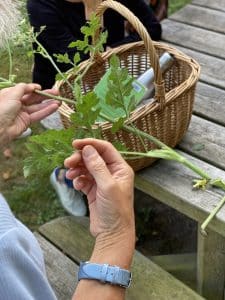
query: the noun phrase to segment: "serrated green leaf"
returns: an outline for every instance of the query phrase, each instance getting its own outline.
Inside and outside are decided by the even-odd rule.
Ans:
[[[84,35],[88,37],[93,36],[95,35],[98,30],[99,30],[101,26],[101,22],[99,17],[98,17],[94,14],[92,14],[89,21],[88,20],[87,25],[81,27],[81,31]]]
[[[99,38],[96,42],[94,46],[94,52],[96,53],[100,52],[100,53],[104,51],[104,45],[106,44],[108,36],[108,32],[106,31],[101,33],[100,32]]]
[[[33,56],[33,51],[28,51],[27,53],[27,57],[30,58]]]
[[[75,41],[71,42],[68,46],[68,48],[75,48],[76,46],[76,42]]]
[[[113,125],[111,129],[112,133],[115,133],[121,129],[126,119],[126,117],[122,118],[124,117],[122,117],[120,118],[115,121],[114,121]]]
[[[38,171],[42,174],[50,174],[55,167],[63,165],[65,159],[72,154],[73,150],[72,145],[72,141],[75,136],[75,131],[73,127],[69,129],[57,130],[49,130],[40,135],[30,137],[26,146],[29,151],[30,155],[24,160],[24,173],[26,176],[34,174]]]
[[[114,142],[112,142],[113,146],[119,151],[127,151],[128,150],[126,146],[122,143],[118,141]]]
[[[77,65],[81,60],[80,53],[78,52],[76,52],[73,59],[74,64]]]
[[[95,87],[94,90],[100,100],[101,111],[107,116],[111,119],[115,119],[115,123],[120,118],[128,117],[135,108],[137,103],[143,96],[145,92],[145,88],[141,87],[137,90],[133,88],[132,84],[134,80],[133,77],[128,74],[127,70],[120,68],[120,62],[117,56],[112,56],[110,60],[110,67],[102,78],[99,82]],[[98,121],[102,121],[101,117]],[[113,127],[117,129],[117,126]]]
[[[55,77],[55,80],[58,81],[63,80],[65,78],[66,74],[62,73],[63,74],[57,73]]]
[[[85,127],[91,131],[93,126],[96,122],[99,117],[99,116],[101,109],[98,105],[99,104],[99,100],[97,96],[94,92],[90,92],[85,95],[82,96],[82,100],[78,102],[77,101],[76,109],[77,111],[73,114],[71,116],[71,120],[74,126],[79,127],[83,126],[84,127]]]
[[[118,69],[120,66],[120,62],[119,58],[115,55],[113,55],[110,59],[110,66],[113,70],[114,67],[114,69]]]
[[[83,40],[78,40],[73,42],[69,44],[69,48],[77,48],[78,51],[82,51],[85,55],[86,54],[90,53],[94,55],[95,53],[104,51],[104,47],[102,46],[106,43],[107,37],[107,31],[103,32],[100,32],[101,24],[100,18],[96,16],[93,14],[90,19],[90,21],[88,21],[86,25],[81,27],[81,32],[84,36]],[[99,36],[98,39],[95,39],[96,32],[99,32]],[[75,66],[78,62],[75,58],[74,62]]]
[[[73,43],[74,47],[78,49],[77,50],[81,51],[85,52],[83,51],[88,47],[89,43],[88,45],[88,39],[85,38],[82,42],[82,40],[78,40],[74,42]]]
[[[71,61],[69,57],[68,53],[64,53],[66,54],[53,54],[53,55],[56,59],[58,63],[62,63],[69,64],[71,63]]]
[[[211,185],[215,185],[214,186],[222,188],[224,191],[225,189],[225,181],[219,178],[218,178],[214,180],[212,180],[210,181]]]

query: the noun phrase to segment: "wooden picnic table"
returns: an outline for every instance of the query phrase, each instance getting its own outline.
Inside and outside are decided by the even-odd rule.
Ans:
[[[199,62],[202,69],[199,83],[198,83],[192,120],[188,131],[178,148],[184,154],[191,160],[205,170],[214,177],[225,178],[225,105],[225,25],[225,0],[210,1],[202,0],[195,0],[163,22],[163,41],[173,45]],[[138,173],[136,177],[136,187],[141,190],[195,220],[200,224],[214,207],[224,193],[218,190],[212,189],[204,191],[192,191],[192,180],[196,175],[184,167],[173,162],[159,161],[152,167]],[[199,232],[198,237],[197,264],[197,279],[198,291],[208,299],[223,299],[225,275],[225,206],[209,226],[210,230],[208,236],[204,238]],[[203,145],[199,148],[195,145]]]
[[[176,47],[199,62],[202,68],[200,79],[197,88],[193,116],[187,133],[177,149],[183,154],[214,177],[225,178],[225,62],[225,0],[193,0],[191,3],[162,22],[163,30],[163,41]],[[192,180],[196,175],[183,166],[175,162],[160,160],[152,166],[137,173],[135,183],[136,188],[175,209],[201,224],[221,198],[224,193],[219,189],[192,190]],[[38,236],[45,253],[50,281],[57,291],[60,299],[67,299],[68,295],[65,290],[66,283],[71,294],[75,284],[75,274],[77,270],[76,265],[83,256],[87,255],[91,248],[91,244],[87,241],[86,235],[71,237],[73,232],[71,225],[71,217],[41,226]],[[215,300],[224,298],[225,266],[225,206],[209,225],[207,237],[202,236],[199,231],[198,236],[197,259],[197,292],[207,299]],[[128,299],[195,299],[196,295],[188,292],[176,282],[174,286],[178,294],[169,293],[163,297],[163,293],[144,295],[138,294]],[[145,288],[149,281],[149,292],[156,276],[159,281],[164,275],[170,286],[171,278],[166,275],[153,264],[146,261],[145,269],[152,268],[152,277],[148,277],[144,282]],[[78,246],[75,242],[76,238],[83,241]],[[61,282],[57,275],[62,269]],[[78,229],[76,235],[81,234]],[[81,254],[76,256],[77,251]],[[137,264],[139,259],[135,258]],[[89,244],[89,248],[84,245]]]

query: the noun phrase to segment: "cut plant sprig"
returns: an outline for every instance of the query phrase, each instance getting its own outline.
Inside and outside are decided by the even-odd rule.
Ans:
[[[129,116],[135,103],[133,98],[129,97],[132,86],[127,77],[125,70],[119,70],[119,64],[115,59],[111,66],[114,70],[107,83],[108,91],[106,97],[106,105],[110,105],[113,110],[119,108],[125,112],[124,116],[112,119],[101,110],[98,105],[92,107],[89,113],[84,111],[90,101],[99,100],[97,96],[93,93],[88,95],[83,95],[81,91],[81,80],[88,70],[90,63],[80,74],[78,69],[79,58],[76,53],[72,65],[67,54],[63,55],[58,55],[58,59],[62,62],[71,64],[76,77],[73,84],[68,80],[67,75],[60,71],[54,61],[47,52],[45,48],[35,39],[38,46],[37,51],[46,58],[48,58],[59,74],[59,79],[63,79],[71,89],[76,99],[78,108],[71,119],[72,123],[71,131],[60,131],[60,146],[59,144],[58,132],[51,131],[48,137],[47,132],[44,138],[40,137],[35,138],[34,145],[30,145],[30,149],[33,155],[28,162],[28,167],[32,168],[40,166],[43,158],[43,172],[46,171],[46,165],[53,160],[55,165],[62,163],[64,157],[68,156],[68,144],[71,139],[80,137],[81,134],[84,128],[91,129],[94,124],[90,121],[95,121],[99,115],[102,120],[112,123],[112,130],[114,133],[121,129],[131,133],[139,137],[142,143],[145,140],[155,144],[160,149],[156,149],[141,153],[137,152],[121,151],[121,154],[129,158],[135,158],[143,156],[167,159],[177,161],[190,169],[201,177],[195,183],[196,188],[202,188],[209,184],[225,190],[225,183],[220,179],[213,180],[206,172],[194,164],[186,158],[154,137],[136,128],[133,124],[129,124]],[[94,40],[94,45],[89,43],[90,39],[95,36],[101,24],[94,16],[93,19],[87,26],[82,27],[82,32],[84,35],[84,40],[71,43],[70,47],[76,47],[78,51],[82,51],[85,54],[89,54],[92,58],[103,49],[103,44],[106,39],[106,35],[99,35],[98,39]],[[59,96],[54,96],[41,91],[36,92],[47,97],[74,104],[76,103],[72,100]],[[204,230],[209,222],[222,206],[224,202],[219,204],[217,210],[214,210],[202,225]],[[60,148],[60,157],[57,156],[56,147]],[[125,106],[124,95],[129,100]],[[94,131],[89,130],[88,134],[90,133],[94,134]],[[99,102],[100,107],[103,104]],[[67,146],[63,147],[65,142]],[[45,146],[42,149],[41,144]],[[67,132],[67,140],[65,137]]]

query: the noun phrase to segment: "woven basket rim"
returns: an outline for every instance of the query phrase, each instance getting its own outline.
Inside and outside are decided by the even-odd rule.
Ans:
[[[191,69],[190,74],[187,79],[177,86],[165,94],[165,105],[163,108],[170,104],[176,98],[195,84],[199,78],[200,74],[200,66],[197,61],[185,54],[181,51],[168,44],[160,42],[153,42],[155,47],[166,51],[174,56],[176,60],[182,61],[188,64]],[[132,111],[127,123],[136,121],[138,119],[153,111],[160,109],[159,103],[154,98],[154,101],[148,104],[146,104]],[[123,45],[106,51],[102,54],[100,60],[104,61],[108,60],[113,54],[120,54],[124,52],[128,51],[133,48],[144,47],[143,41],[141,41]],[[60,113],[67,118],[69,118],[70,114],[74,112],[70,106],[63,102],[59,109]],[[101,129],[107,129],[113,125],[108,121],[100,123]],[[72,68],[66,72],[67,74],[67,79],[70,79],[74,77]],[[80,64],[80,71],[84,68],[91,59],[87,59]],[[60,89],[61,85],[64,84],[63,80],[56,82],[55,86]],[[90,66],[97,64],[95,60]]]

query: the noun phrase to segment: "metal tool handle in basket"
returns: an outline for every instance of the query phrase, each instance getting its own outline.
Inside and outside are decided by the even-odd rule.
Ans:
[[[106,10],[110,8],[114,10],[124,17],[133,27],[137,32],[143,41],[147,52],[149,54],[151,65],[154,71],[155,81],[154,80],[155,90],[155,98],[158,102],[160,104],[160,108],[164,107],[165,103],[165,89],[162,74],[159,63],[159,58],[156,52],[152,41],[149,34],[144,26],[136,16],[128,9],[123,5],[116,1],[112,0],[106,0],[99,5],[96,10],[96,15],[101,18]]]

